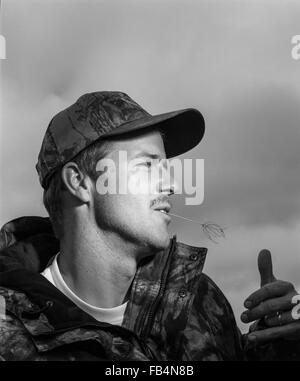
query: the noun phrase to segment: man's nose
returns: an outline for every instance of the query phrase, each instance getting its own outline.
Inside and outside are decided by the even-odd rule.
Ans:
[[[159,193],[165,193],[169,195],[171,195],[178,192],[178,185],[174,177],[174,176],[171,175],[169,166],[162,166],[160,169],[159,191]]]

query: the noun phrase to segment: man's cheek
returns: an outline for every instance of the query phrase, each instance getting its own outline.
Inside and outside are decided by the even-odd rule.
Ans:
[[[136,173],[129,176],[128,179],[128,190],[129,194],[136,195],[144,195],[152,193],[151,190],[152,190],[150,178],[149,174],[145,171],[141,171]]]
[[[99,173],[96,183],[96,189],[98,194],[100,195],[104,195],[108,194],[113,195],[117,193],[117,180],[116,171],[115,167],[111,166],[104,166],[106,167],[104,169],[97,166]]]

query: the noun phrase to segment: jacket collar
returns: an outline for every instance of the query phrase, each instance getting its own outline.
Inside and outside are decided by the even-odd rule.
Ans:
[[[176,290],[180,293],[183,292],[187,295],[186,301],[190,300],[194,286],[202,272],[207,252],[206,248],[192,246],[182,243],[176,241],[176,237],[173,237],[167,250],[158,254],[148,263],[139,267],[133,282],[131,291],[130,302],[127,307],[123,324],[127,328],[135,332],[141,337],[146,338],[150,331],[153,317],[158,311],[165,297],[165,291],[172,290]]]

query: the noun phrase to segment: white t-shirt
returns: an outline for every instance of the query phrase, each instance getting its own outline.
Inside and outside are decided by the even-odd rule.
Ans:
[[[127,304],[127,302],[119,306],[112,308],[99,308],[87,303],[76,295],[67,285],[64,280],[61,274],[57,262],[57,258],[58,254],[54,258],[53,262],[41,273],[45,278],[55,286],[66,296],[70,299],[80,308],[87,313],[94,317],[97,321],[105,322],[116,325],[121,325],[123,320],[124,315]]]

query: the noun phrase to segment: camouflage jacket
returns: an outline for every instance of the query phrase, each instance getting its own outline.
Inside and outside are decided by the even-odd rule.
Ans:
[[[54,237],[48,218],[24,217],[12,221],[3,227],[0,234],[0,360],[196,360],[241,360],[258,358],[252,349],[248,347],[238,329],[230,305],[220,290],[211,279],[202,272],[207,249],[189,246],[178,242],[173,238],[168,249],[152,258],[145,260],[139,267],[133,282],[129,301],[126,309],[123,323],[121,327],[99,322],[79,308],[39,273],[45,268],[50,258],[59,251],[58,242]],[[277,354],[271,348],[266,355],[265,348],[261,353],[268,359]],[[286,354],[286,349],[282,349],[281,354]]]

